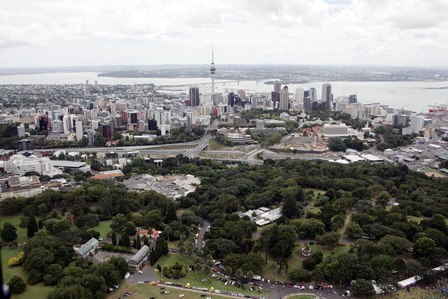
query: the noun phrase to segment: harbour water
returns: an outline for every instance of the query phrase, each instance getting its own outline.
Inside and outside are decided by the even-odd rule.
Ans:
[[[365,104],[370,103],[379,103],[396,108],[402,108],[412,110],[418,112],[425,112],[430,105],[448,104],[448,82],[359,82],[339,81],[337,82],[328,82],[332,84],[334,97],[345,96],[352,94],[357,94],[359,101]],[[181,92],[188,93],[188,86],[197,83],[202,93],[210,93],[210,78],[124,78],[98,77],[96,72],[73,72],[71,73],[50,73],[19,75],[10,75],[0,76],[0,85],[5,84],[85,84],[86,80],[93,85],[96,80],[98,84],[122,84],[126,85],[139,84],[147,84],[152,83],[157,86],[161,86],[162,91],[169,92]],[[237,91],[241,89],[247,92],[270,92],[274,86],[255,81],[225,82],[222,80],[216,80],[216,92]],[[306,89],[313,87],[317,89],[318,97],[320,97],[321,87],[324,82],[314,82],[303,84],[292,84],[288,85],[290,93],[294,93],[296,88],[300,87]]]

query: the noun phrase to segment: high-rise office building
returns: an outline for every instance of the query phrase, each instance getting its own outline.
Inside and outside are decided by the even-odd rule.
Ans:
[[[295,100],[296,104],[301,105],[305,104],[303,103],[304,97],[304,89],[302,88],[297,88],[295,91]]]
[[[190,102],[192,107],[195,107],[200,105],[200,99],[199,88],[197,87],[190,87],[189,92]]]
[[[63,125],[61,120],[57,119],[52,122],[52,132],[55,133],[62,133],[63,131]]]
[[[132,110],[128,112],[128,124],[138,124],[139,118],[139,112],[136,110]]]
[[[350,95],[348,98],[348,104],[353,104],[357,103],[357,95]]]
[[[274,89],[273,91],[277,93],[280,93],[282,89],[281,87],[281,83],[277,81],[275,81],[274,84]]]
[[[287,86],[284,86],[280,94],[280,97],[279,110],[288,110],[289,108],[289,90]]]
[[[317,101],[317,93],[315,88],[310,88],[309,91],[309,96],[312,102]]]
[[[280,97],[281,89],[281,83],[275,80],[273,89],[274,89],[271,93],[271,99],[273,102],[273,106],[274,108],[279,106]]]
[[[191,133],[192,127],[193,115],[194,114],[190,111],[186,113],[186,131],[187,133]]]
[[[100,134],[106,139],[112,139],[113,134],[113,130],[110,124],[102,124],[99,129]]]
[[[93,146],[94,144],[95,135],[95,131],[91,129],[88,129],[87,131],[86,129],[87,135],[88,146]]]
[[[83,126],[82,122],[78,120],[77,122],[76,120],[76,126],[75,124],[76,132],[76,137],[77,141],[81,141],[83,137]]]
[[[424,117],[422,116],[413,115],[410,119],[410,126],[412,130],[412,133],[418,134],[423,128],[424,124]]]
[[[71,127],[70,122],[70,116],[68,115],[64,115],[62,120],[63,126],[63,130],[64,134],[69,134],[70,132]]]
[[[311,112],[312,110],[312,102],[310,98],[309,97],[305,97],[304,100],[303,107],[305,112]]]
[[[235,96],[234,92],[230,92],[227,97],[227,105],[231,107],[233,107],[235,104]]]
[[[17,131],[18,137],[22,138],[25,137],[25,128],[24,124],[19,124],[21,125],[17,126]]]
[[[332,103],[332,88],[331,84],[327,83],[326,83],[322,85],[322,102],[325,102],[326,109],[331,109]]]

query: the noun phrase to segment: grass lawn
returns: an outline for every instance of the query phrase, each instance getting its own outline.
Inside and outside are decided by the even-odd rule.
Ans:
[[[246,289],[244,289],[229,285],[225,286],[222,282],[215,279],[211,277],[211,274],[207,275],[203,273],[194,272],[190,272],[188,276],[184,278],[175,280],[176,279],[167,279],[162,276],[160,272],[155,272],[156,277],[163,280],[177,283],[186,285],[185,284],[189,283],[193,286],[198,287],[210,288],[212,287],[217,290],[235,292],[240,293],[262,295],[268,293],[258,293],[258,291],[253,291]],[[154,269],[159,265],[163,268],[165,266],[172,265],[177,262],[186,266],[190,266],[192,262],[190,257],[185,255],[173,253],[169,253],[169,254],[160,258],[156,263]]]
[[[179,298],[179,294],[184,294],[184,299],[196,299],[201,298],[199,293],[191,291],[185,290],[181,290],[173,288],[166,287],[165,290],[170,292],[170,294],[166,295],[159,294],[161,293],[160,286],[152,286],[149,284],[134,285],[124,284],[119,289],[111,294],[106,298],[111,299],[118,299],[123,293],[127,291],[132,293],[130,298],[141,299],[146,299],[152,296],[156,298],[164,298],[168,299],[173,298]],[[207,296],[213,299],[217,299],[228,298],[222,296],[210,294],[207,293]]]
[[[2,269],[4,277],[5,282],[8,282],[12,276],[16,275],[22,277],[26,283],[26,275],[22,267],[18,267],[12,268],[7,266],[8,259],[18,254],[19,250],[18,248],[1,248],[2,265]],[[52,289],[51,287],[46,287],[42,283],[32,286],[28,285],[26,290],[23,294],[13,296],[14,299],[27,299],[42,298],[46,298]]]
[[[22,243],[26,242],[28,238],[27,237],[27,229],[25,228],[20,227],[20,221],[23,216],[19,215],[15,216],[1,216],[0,219],[0,224],[3,228],[3,224],[6,222],[8,222],[15,226],[17,229],[18,238],[17,241],[19,244]]]
[[[211,138],[209,142],[208,150],[219,150],[228,149],[228,147],[227,146],[220,143],[215,139],[217,138]]]
[[[113,222],[110,220],[106,220],[108,221],[102,221],[95,227],[91,228],[91,229],[96,231],[99,232],[102,238],[106,238],[108,234],[112,232],[112,229],[110,228],[110,224]]]
[[[313,299],[317,298],[316,296],[312,295],[293,295],[295,296],[287,297],[289,299]]]
[[[179,244],[178,246],[179,241],[172,241],[168,242],[168,248],[175,249],[179,249]]]

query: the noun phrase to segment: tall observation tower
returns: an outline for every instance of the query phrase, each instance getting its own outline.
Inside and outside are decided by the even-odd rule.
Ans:
[[[210,70],[211,78],[212,89],[211,92],[211,98],[212,104],[214,99],[215,84],[214,86],[215,73],[216,69],[214,63],[214,57],[213,44],[212,47],[212,58]]]

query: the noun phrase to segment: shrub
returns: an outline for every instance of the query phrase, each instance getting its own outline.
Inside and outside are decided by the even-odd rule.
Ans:
[[[164,277],[178,279],[187,276],[188,272],[186,266],[182,265],[177,262],[172,266],[169,266],[163,267],[162,273]]]
[[[22,278],[18,276],[13,276],[8,283],[10,290],[11,294],[19,294],[23,293],[26,289],[26,285]]]

